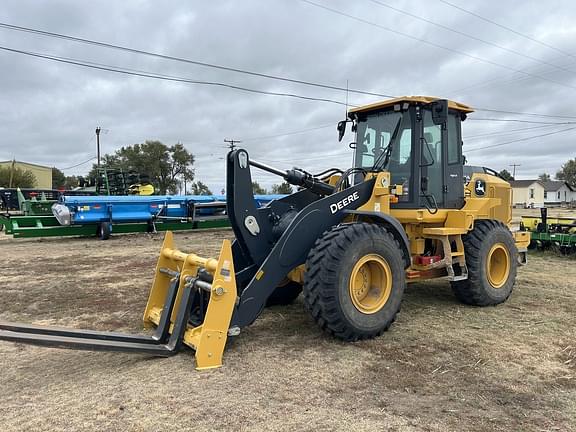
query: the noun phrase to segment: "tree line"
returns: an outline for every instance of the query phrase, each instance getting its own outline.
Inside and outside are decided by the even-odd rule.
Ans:
[[[576,158],[567,161],[567,162],[562,165],[561,169],[556,172],[555,176],[555,180],[559,181],[563,181],[567,183],[574,189],[576,189]],[[498,173],[500,177],[507,181],[516,180],[509,171],[504,169]],[[551,175],[547,173],[542,173],[538,175],[538,180],[544,182],[553,180],[552,179]]]
[[[212,191],[202,181],[195,181],[195,172],[193,166],[195,162],[194,156],[180,143],[169,146],[159,141],[149,140],[143,143],[122,147],[111,154],[105,154],[101,161],[101,167],[119,169],[125,172],[134,172],[147,175],[159,194],[175,194],[184,187],[195,195],[212,195]],[[37,181],[32,171],[10,166],[0,167],[0,187],[8,187],[33,188],[37,186]],[[67,176],[57,168],[52,168],[52,189],[72,189],[78,186],[78,176]],[[567,182],[572,188],[576,189],[576,158],[567,161],[555,175],[556,180]],[[275,184],[268,190],[256,182],[252,182],[253,194],[289,194],[294,191],[288,183]],[[499,172],[499,176],[508,181],[515,179],[508,170],[504,169]],[[98,174],[96,163],[87,176],[96,178]],[[537,178],[542,181],[549,181],[552,177],[547,173],[543,173]]]
[[[195,157],[180,143],[168,145],[156,140],[148,140],[142,143],[122,147],[113,153],[102,155],[100,168],[109,169],[119,169],[126,173],[137,173],[146,177],[154,186],[158,194],[174,194],[183,189],[195,195],[212,195],[213,193],[205,183],[195,179],[195,173],[194,169]],[[0,187],[9,187],[32,188],[37,187],[37,180],[32,171],[10,166],[6,167],[0,167]],[[79,176],[66,176],[64,172],[55,167],[52,170],[52,189],[73,189],[79,186]],[[254,194],[288,194],[293,192],[290,185],[286,183],[272,185],[270,192],[254,181],[253,188]],[[98,165],[94,163],[87,177],[96,179],[98,175]]]

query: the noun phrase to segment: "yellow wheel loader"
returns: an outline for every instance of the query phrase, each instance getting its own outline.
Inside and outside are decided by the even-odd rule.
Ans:
[[[356,135],[352,168],[344,170],[333,168],[315,175],[300,169],[280,170],[251,159],[245,149],[232,150],[227,157],[227,209],[236,240],[224,241],[218,258],[206,258],[176,250],[171,232],[166,234],[144,316],[144,325],[155,332],[145,336],[6,323],[0,323],[0,339],[22,343],[79,349],[134,352],[160,356],[173,355],[184,345],[195,349],[197,369],[220,367],[227,337],[238,336],[243,328],[254,322],[267,305],[291,302],[302,292],[305,305],[321,328],[338,339],[353,341],[376,337],[390,327],[399,311],[406,283],[441,278],[450,281],[457,299],[473,306],[496,305],[505,301],[512,292],[518,264],[526,264],[526,251],[530,240],[528,232],[511,232],[511,187],[507,182],[483,169],[465,176],[462,149],[461,124],[473,109],[460,103],[428,97],[403,97],[352,109],[337,128],[341,140],[349,122]],[[257,209],[252,192],[251,167],[275,174],[299,188],[297,192]]]

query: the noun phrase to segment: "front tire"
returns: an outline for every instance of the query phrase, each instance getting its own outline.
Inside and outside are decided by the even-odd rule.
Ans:
[[[516,277],[518,257],[517,249],[512,235],[508,228],[501,222],[493,220],[480,220],[475,222],[474,229],[463,237],[465,257],[468,270],[468,279],[466,280],[452,282],[452,288],[457,298],[462,302],[469,305],[482,306],[496,305],[505,302],[512,292]]]
[[[304,302],[316,322],[323,330],[341,340],[354,341],[376,337],[383,333],[394,321],[399,310],[405,287],[404,259],[402,249],[392,234],[386,228],[373,224],[363,223],[342,224],[324,233],[317,241],[307,257],[304,281]]]

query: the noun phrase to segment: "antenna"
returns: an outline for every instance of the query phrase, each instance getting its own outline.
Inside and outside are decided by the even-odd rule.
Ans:
[[[346,83],[346,94],[345,115],[345,119],[347,118],[348,106],[349,88],[349,81],[347,78]]]

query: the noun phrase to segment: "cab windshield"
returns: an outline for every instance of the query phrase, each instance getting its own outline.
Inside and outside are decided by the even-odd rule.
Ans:
[[[357,124],[357,143],[355,155],[355,166],[370,170],[377,162],[380,169],[390,171],[393,184],[402,184],[408,189],[412,170],[412,132],[409,112],[381,111],[359,117]],[[385,154],[390,143],[389,156],[386,164],[382,165],[386,158]]]
[[[370,114],[359,118],[357,126],[357,141],[355,165],[366,169],[372,168],[377,160],[387,148],[390,143],[392,144],[390,158],[388,165],[392,163],[403,164],[408,163],[411,155],[411,131],[408,113],[403,113],[391,111]],[[400,127],[393,143],[390,142],[397,127]],[[382,157],[379,162],[383,161]]]

